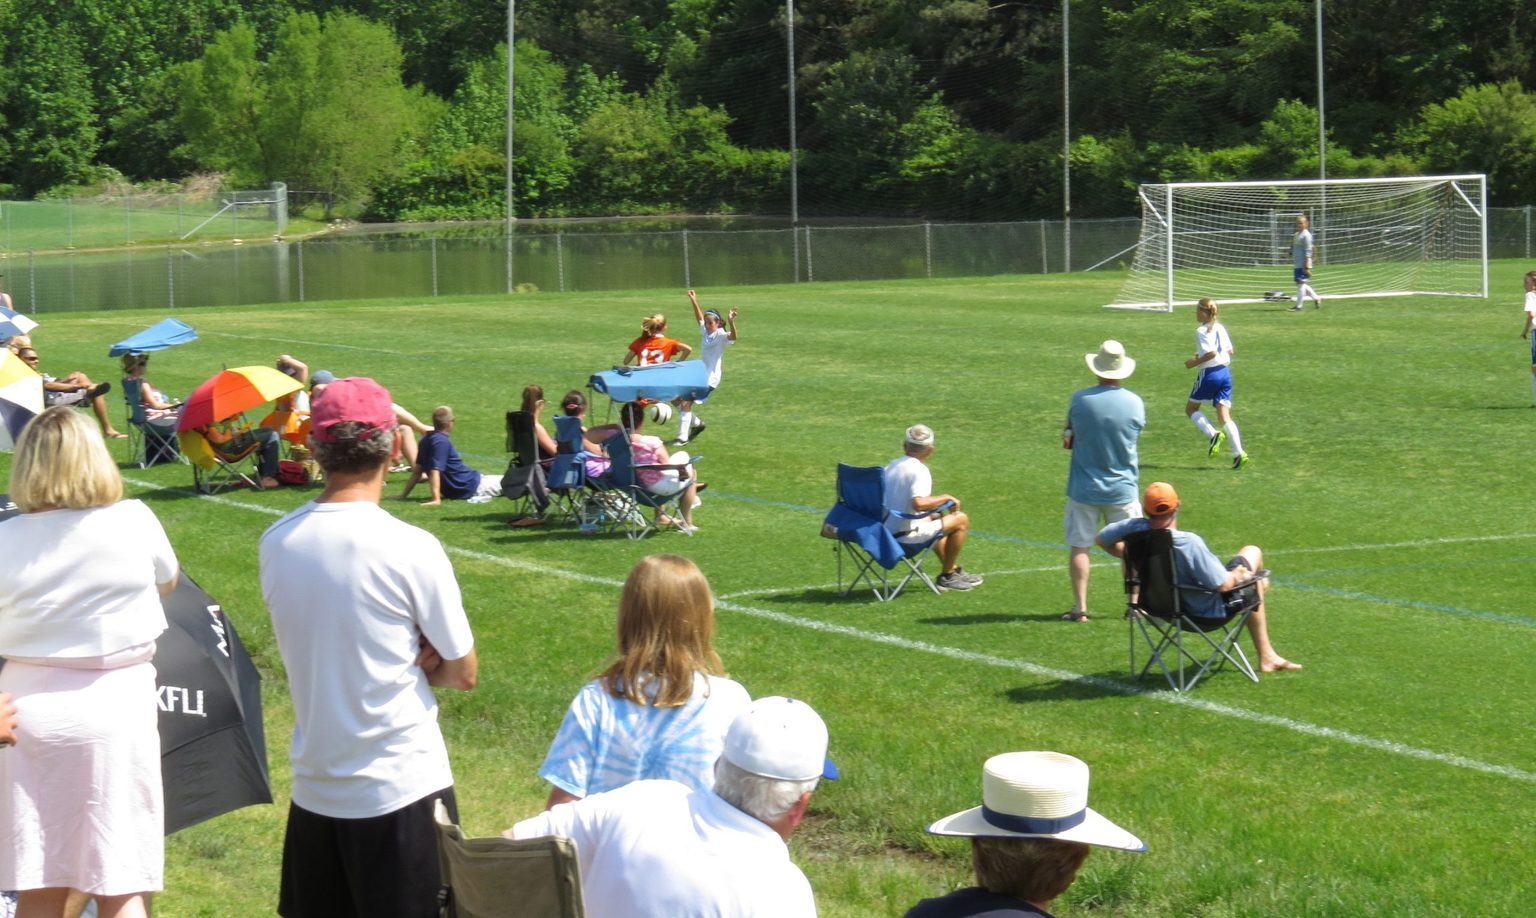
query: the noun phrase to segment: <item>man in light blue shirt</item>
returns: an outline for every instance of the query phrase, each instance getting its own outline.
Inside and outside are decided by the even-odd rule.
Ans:
[[[1117,557],[1123,557],[1125,539],[1133,533],[1154,529],[1169,529],[1171,533],[1177,583],[1199,589],[1180,588],[1181,605],[1186,613],[1195,621],[1209,620],[1213,626],[1228,619],[1229,615],[1219,594],[1232,589],[1262,568],[1262,552],[1256,545],[1245,545],[1225,566],[1198,534],[1178,530],[1176,520],[1180,500],[1172,485],[1165,482],[1154,482],[1148,486],[1142,499],[1145,518],[1132,518],[1108,524],[1098,534],[1095,541],[1107,552]],[[1268,638],[1265,602],[1268,581],[1258,581],[1259,604],[1246,622],[1258,656],[1261,672],[1301,669],[1301,665],[1280,657]]]
[[[1105,340],[1097,353],[1085,354],[1086,363],[1097,379],[1096,385],[1073,392],[1063,434],[1063,446],[1071,452],[1063,535],[1069,547],[1069,574],[1075,603],[1061,618],[1071,621],[1087,622],[1087,598],[1091,550],[1096,532],[1105,524],[1139,516],[1137,440],[1146,420],[1142,399],[1122,386],[1122,381],[1133,373],[1136,365],[1118,340]]]

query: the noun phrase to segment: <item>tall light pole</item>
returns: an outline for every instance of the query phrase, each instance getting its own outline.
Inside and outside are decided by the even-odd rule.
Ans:
[[[514,96],[515,74],[515,59],[514,40],[515,0],[507,0],[507,88],[505,154],[505,203],[506,287],[509,295],[513,290],[512,232],[514,220],[514,165],[513,161],[515,129],[514,124],[515,109]]]
[[[1316,77],[1317,87],[1318,141],[1319,165],[1319,181],[1326,181],[1327,176],[1326,155],[1324,68],[1323,11],[1323,0],[1315,0]],[[1317,262],[1321,263],[1325,256],[1323,237],[1327,230],[1327,185],[1320,185],[1319,217],[1316,235]]]
[[[792,227],[798,225],[798,161],[796,115],[796,80],[794,35],[795,19],[794,0],[786,0],[786,19],[788,110],[788,130],[790,161],[790,200]]]
[[[1071,142],[1070,121],[1070,0],[1063,0],[1062,13],[1062,51],[1063,59],[1062,82],[1063,116],[1063,225],[1064,271],[1071,272],[1071,179],[1070,146]]]

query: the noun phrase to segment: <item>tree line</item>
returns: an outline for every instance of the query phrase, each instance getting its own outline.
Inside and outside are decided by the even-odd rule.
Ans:
[[[503,215],[506,46],[502,0],[11,0],[0,8],[0,197],[46,196],[115,181],[153,182],[214,170],[247,187],[279,181],[351,202],[353,212],[381,220],[483,218]],[[774,0],[521,0],[517,18],[515,195],[518,216],[677,212],[786,213],[790,164],[785,5]],[[1062,157],[1062,5],[961,0],[823,0],[797,8],[794,29],[801,213],[1028,219],[1060,213]],[[1121,215],[1134,210],[1134,189],[1145,181],[1310,177],[1319,171],[1312,7],[1308,0],[1113,0],[1071,7],[1073,204],[1076,215]],[[1536,0],[1380,2],[1326,6],[1328,174],[1342,176],[1488,171],[1493,203],[1522,204],[1536,199],[1536,61],[1524,38],[1536,34]]]

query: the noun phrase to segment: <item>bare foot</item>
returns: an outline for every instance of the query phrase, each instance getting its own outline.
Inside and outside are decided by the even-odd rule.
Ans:
[[[275,478],[269,477],[264,477],[260,479],[260,485],[262,489],[274,489],[280,487],[281,485],[280,481]]]
[[[1277,657],[1261,662],[1260,670],[1264,673],[1275,672],[1285,670],[1299,670],[1304,667],[1300,664],[1286,660],[1282,658]]]
[[[129,435],[115,430],[110,430],[104,435],[106,439],[127,439]]]

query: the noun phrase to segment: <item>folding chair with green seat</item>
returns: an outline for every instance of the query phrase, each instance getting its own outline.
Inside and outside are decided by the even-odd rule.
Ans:
[[[933,513],[888,513],[885,504],[885,476],[883,467],[856,467],[840,463],[837,472],[837,501],[824,520],[822,535],[835,540],[840,595],[847,597],[863,581],[880,601],[888,601],[897,597],[912,579],[917,579],[938,595],[942,590],[921,567],[922,562],[941,536],[942,530],[923,542],[900,542],[885,526],[888,515],[911,520],[929,517]],[[855,572],[846,589],[842,587],[844,550],[852,557]],[[896,580],[894,573],[899,567],[902,575]],[[947,509],[952,505],[947,502],[937,510]]]
[[[138,464],[141,469],[163,462],[181,461],[182,457],[177,445],[176,420],[172,417],[153,420],[148,418],[142,397],[142,380],[126,376],[121,382],[127,409],[128,442],[130,459]]]
[[[192,465],[195,489],[202,494],[216,494],[226,489],[243,486],[259,489],[259,475],[257,454],[261,446],[260,441],[253,441],[235,450],[220,450],[198,430],[185,430],[179,432],[179,441],[182,453]]]
[[[440,918],[581,918],[585,915],[581,891],[579,860],[573,840],[555,836],[521,840],[503,838],[466,838],[458,825],[452,823],[445,806],[439,799],[434,806],[443,887],[440,896]]]
[[[1148,529],[1125,537],[1123,558],[1130,638],[1130,669],[1138,680],[1156,664],[1175,692],[1188,691],[1207,675],[1229,662],[1252,681],[1260,681],[1239,642],[1246,623],[1260,602],[1259,583],[1268,579],[1270,571],[1260,570],[1227,591],[1214,591],[1178,582],[1171,529]],[[1184,594],[1219,595],[1226,612],[1220,616],[1196,616],[1187,612]],[[1139,671],[1135,662],[1138,637],[1146,643],[1151,655]]]

